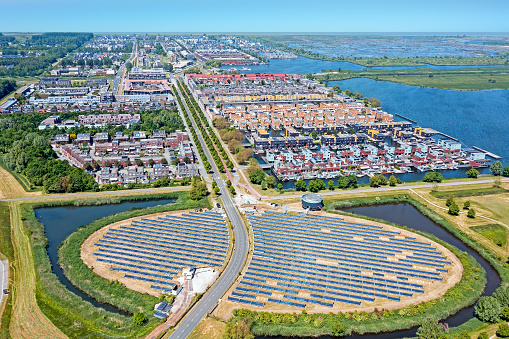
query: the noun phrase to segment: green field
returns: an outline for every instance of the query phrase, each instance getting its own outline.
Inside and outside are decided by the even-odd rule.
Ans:
[[[455,198],[467,197],[476,196],[482,196],[486,195],[501,194],[509,192],[509,191],[503,188],[499,187],[489,187],[487,188],[470,189],[456,190],[438,191],[430,192],[431,195],[437,198],[442,199],[446,199],[450,196],[453,196]]]
[[[485,225],[475,226],[471,227],[471,229],[490,240],[495,244],[500,247],[504,247],[507,242],[507,235],[505,227],[498,224],[489,224]]]
[[[353,78],[370,78],[376,80],[395,82],[410,85],[452,90],[480,90],[503,89],[509,89],[509,67],[505,66],[500,67],[480,68],[437,69],[419,68],[393,71],[376,69],[366,69],[362,71],[340,70],[324,70],[324,72],[311,75],[312,79],[325,82],[337,80],[343,80]]]

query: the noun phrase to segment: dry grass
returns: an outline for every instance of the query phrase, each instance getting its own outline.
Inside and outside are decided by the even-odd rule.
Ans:
[[[37,305],[36,296],[36,275],[34,264],[30,239],[26,232],[25,228],[21,219],[20,203],[11,203],[11,210],[12,237],[15,250],[16,269],[14,273],[14,282],[12,290],[14,302],[10,327],[10,333],[13,338],[28,338],[26,339],[39,338],[43,339],[50,338],[65,338],[67,337],[45,317]]]
[[[509,256],[509,243],[502,247],[497,246],[489,239],[471,229],[474,226],[492,224],[496,222],[479,217],[479,215],[486,216],[506,225],[509,225],[509,193],[501,194],[456,198],[455,201],[461,210],[465,201],[471,201],[471,207],[475,210],[477,217],[473,219],[467,217],[465,213],[456,216],[452,216],[447,213],[447,210],[443,210],[431,205],[417,196],[412,194],[412,197],[438,213],[451,224],[464,232],[488,249],[500,257],[505,257]],[[428,188],[422,188],[415,191],[431,202],[437,205],[445,208],[445,200],[436,198],[430,194],[431,190]],[[481,185],[476,185],[476,188],[491,187],[491,184],[483,184]],[[509,184],[503,182],[502,187],[508,189]],[[465,189],[470,188],[467,185]],[[460,186],[455,187],[460,189]]]
[[[42,195],[42,191],[36,192],[26,192],[18,181],[6,170],[0,166],[0,199],[16,198],[23,197],[34,196],[38,196]]]
[[[225,323],[212,317],[205,317],[198,325],[190,334],[186,339],[221,339],[226,326]]]

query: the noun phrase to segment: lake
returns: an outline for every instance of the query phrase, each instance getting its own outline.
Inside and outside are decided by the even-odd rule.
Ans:
[[[108,305],[100,303],[89,297],[73,286],[64,274],[62,269],[58,264],[58,246],[70,235],[78,228],[88,224],[95,220],[117,213],[123,212],[133,208],[145,208],[174,203],[176,199],[165,199],[161,200],[156,200],[132,202],[125,202],[117,204],[113,204],[96,206],[72,206],[52,207],[38,208],[33,210],[39,222],[43,223],[48,243],[47,252],[52,266],[52,270],[64,286],[72,292],[97,307],[99,307],[111,312],[119,313],[119,310]]]
[[[397,113],[414,120],[422,127],[430,127],[458,139],[464,144],[470,146],[476,146],[500,156],[505,160],[509,158],[508,138],[506,133],[509,128],[509,120],[507,116],[509,105],[509,90],[469,91],[456,91],[412,86],[363,78],[357,78],[340,81],[329,81],[329,87],[337,84],[343,89],[361,93],[369,98],[374,97],[380,100],[385,111],[391,114]],[[396,116],[396,120],[402,120]]]

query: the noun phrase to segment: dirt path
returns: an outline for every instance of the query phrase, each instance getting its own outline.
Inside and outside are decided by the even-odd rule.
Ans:
[[[11,203],[11,217],[13,245],[15,249],[15,258],[16,264],[14,272],[13,296],[14,302],[10,326],[10,330],[12,338],[25,338],[29,339],[38,338],[44,339],[49,338],[68,338],[47,319],[38,307],[36,299],[36,274],[34,266],[33,256],[29,237],[24,231],[24,226],[21,220],[21,209],[19,203]]]

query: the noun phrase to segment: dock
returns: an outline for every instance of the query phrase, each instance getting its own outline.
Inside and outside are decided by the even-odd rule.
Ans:
[[[442,132],[438,132],[437,130],[438,134],[439,134],[455,141],[459,141],[460,140],[453,137]]]
[[[404,116],[397,113],[394,113],[394,115],[395,115],[402,118],[407,120],[413,123],[417,124],[418,123],[414,120],[408,118]]]
[[[491,157],[495,159],[500,159],[503,158],[495,154],[482,149],[476,146],[472,146],[472,148],[482,152]]]

